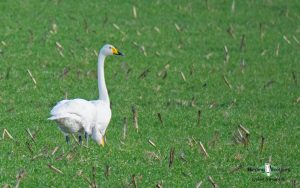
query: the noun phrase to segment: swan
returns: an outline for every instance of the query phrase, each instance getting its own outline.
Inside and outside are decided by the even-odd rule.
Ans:
[[[57,103],[53,108],[50,113],[51,117],[48,118],[48,120],[52,120],[56,122],[58,126],[61,131],[65,136],[67,144],[69,144],[69,134],[78,133],[79,137],[79,142],[82,143],[82,135],[85,134],[86,141],[88,141],[88,135],[91,135],[93,140],[99,145],[105,146],[104,135],[107,128],[109,124],[111,118],[111,114],[110,101],[106,85],[104,73],[104,66],[106,57],[112,55],[118,55],[123,56],[123,54],[110,44],[105,44],[100,50],[98,58],[98,79],[99,99],[97,100],[88,101],[84,99],[63,100]]]

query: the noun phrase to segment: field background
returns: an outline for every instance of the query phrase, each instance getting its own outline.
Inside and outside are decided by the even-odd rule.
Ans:
[[[235,0],[177,1],[123,1],[119,0],[101,1],[71,1],[55,0],[39,1],[31,0],[15,1],[1,0],[0,5],[0,131],[8,130],[15,142],[6,135],[0,138],[0,186],[15,186],[18,172],[25,170],[25,175],[20,182],[20,187],[89,187],[88,179],[93,180],[91,168],[95,167],[95,180],[100,187],[152,187],[159,185],[166,187],[194,187],[202,180],[202,187],[210,187],[209,176],[221,187],[291,187],[294,181],[299,185],[300,177],[299,145],[300,133],[300,85],[300,2],[291,0],[259,0],[239,1]],[[46,120],[52,107],[66,96],[70,98],[94,99],[98,98],[96,74],[97,53],[104,43],[111,43],[127,55],[123,57],[110,57],[106,59],[105,75],[112,105],[112,119],[107,132],[107,145],[100,149],[94,142],[90,142],[89,148],[81,147],[72,139],[72,145],[67,147],[64,137],[53,123]],[[271,159],[272,164],[279,167],[289,167],[291,172],[282,173],[283,181],[254,180],[264,175],[247,172],[247,167],[259,167]],[[241,123],[250,131],[249,146],[234,143],[233,136]],[[139,133],[133,128],[131,107],[136,106],[138,113]],[[123,139],[123,120],[125,116],[128,120],[127,137]],[[170,148],[175,148],[173,165],[169,167]],[[206,159],[200,149],[199,142],[203,144],[210,156]],[[49,168],[48,163],[63,171],[62,175]],[[30,137],[26,129],[35,135],[35,143]],[[264,137],[264,148],[260,152],[261,138]],[[28,69],[36,80],[36,86],[30,77]],[[202,112],[199,126],[197,113]],[[159,120],[157,113],[161,114],[163,125]],[[54,147],[58,147],[57,152],[52,155]],[[149,139],[157,146],[151,146]],[[225,48],[229,51],[226,57]]]

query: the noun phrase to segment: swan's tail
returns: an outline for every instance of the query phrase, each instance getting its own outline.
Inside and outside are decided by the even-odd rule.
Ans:
[[[47,118],[47,120],[56,120],[58,118],[54,116],[51,117]]]
[[[49,120],[56,120],[66,118],[68,118],[68,116],[52,116],[46,119]]]

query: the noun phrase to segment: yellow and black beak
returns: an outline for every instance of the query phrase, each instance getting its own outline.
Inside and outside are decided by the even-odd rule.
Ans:
[[[100,143],[103,148],[105,144],[105,143],[103,138],[102,138]]]
[[[99,141],[98,145],[104,147],[105,143],[104,139],[102,138],[100,142]]]
[[[115,48],[112,48],[112,51],[114,55],[118,55],[123,56],[125,55],[119,51]]]

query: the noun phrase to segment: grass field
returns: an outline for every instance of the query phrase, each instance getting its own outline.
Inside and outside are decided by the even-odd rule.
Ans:
[[[5,134],[0,139],[0,186],[16,186],[17,176],[24,169],[24,174],[20,180],[20,187],[87,187],[93,179],[92,169],[95,168],[95,180],[99,187],[194,187],[202,180],[202,187],[210,187],[209,175],[219,187],[291,187],[300,181],[299,141],[300,135],[300,52],[300,2],[289,0],[253,0],[240,2],[236,0],[178,1],[123,1],[119,0],[103,1],[67,1],[59,0],[37,1],[33,0],[15,1],[0,1],[0,131],[10,133],[14,140]],[[112,119],[107,132],[107,144],[103,149],[91,141],[88,148],[78,146],[73,138],[70,146],[66,145],[64,137],[53,122],[47,121],[51,108],[64,97],[92,100],[98,98],[96,72],[98,49],[109,42],[127,55],[123,58],[107,57],[105,72],[106,80],[112,104]],[[270,160],[273,165],[291,170],[281,174],[281,180],[274,180],[275,174],[268,179],[261,173],[248,172],[248,167],[260,167]],[[249,144],[236,144],[233,138],[241,123],[250,133]],[[132,105],[137,109],[139,130],[134,129],[132,119]],[[123,138],[124,117],[128,119],[127,136]],[[169,166],[171,148],[175,148],[173,163]],[[210,157],[205,157],[200,148],[201,141]],[[50,168],[49,164],[60,170],[62,175]],[[33,142],[26,129],[36,136]],[[157,113],[161,115],[163,123],[159,120]],[[201,111],[200,122],[197,111]],[[32,74],[35,84],[27,71]]]

